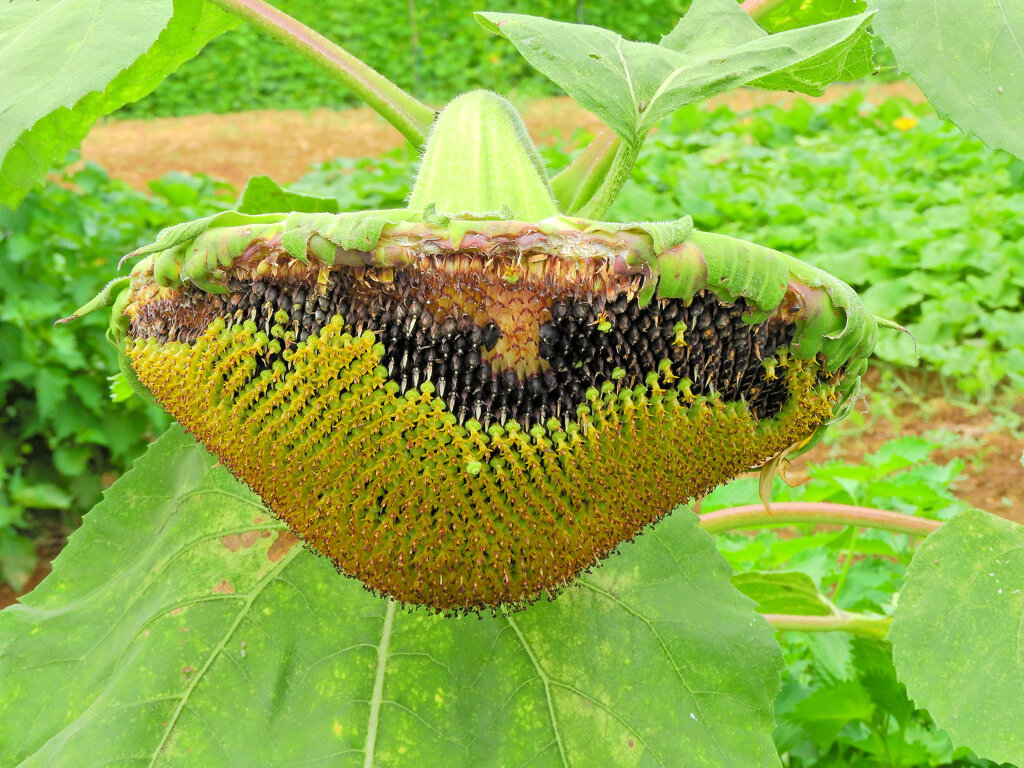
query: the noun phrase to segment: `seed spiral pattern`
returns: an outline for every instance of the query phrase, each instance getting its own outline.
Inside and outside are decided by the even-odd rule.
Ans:
[[[786,359],[794,325],[775,317],[758,324],[745,323],[746,305],[701,293],[690,302],[658,298],[642,309],[629,289],[511,290],[489,281],[443,281],[431,273],[408,270],[375,277],[337,269],[319,284],[237,281],[222,295],[187,290],[136,302],[125,349],[140,380],[168,410],[317,551],[376,592],[446,612],[522,606],[564,585],[683,502],[772,457],[808,436],[832,414],[837,376],[824,373],[819,362]]]

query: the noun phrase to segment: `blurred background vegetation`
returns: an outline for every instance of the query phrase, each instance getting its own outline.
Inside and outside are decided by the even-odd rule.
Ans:
[[[793,254],[831,271],[861,291],[870,309],[912,329],[918,349],[907,336],[884,332],[877,357],[894,388],[910,370],[923,371],[948,399],[984,406],[1004,402],[1024,389],[1024,162],[990,151],[922,106],[897,98],[875,106],[856,92],[838,102],[747,110],[687,108],[657,126],[609,218],[627,221],[693,216],[697,227],[740,236]],[[167,417],[130,394],[118,379],[114,352],[104,340],[102,315],[54,327],[114,275],[119,257],[152,239],[162,227],[232,207],[239,191],[210,177],[173,173],[138,191],[96,165],[78,163],[61,171],[14,211],[0,209],[0,577],[18,590],[31,574],[38,555],[53,555],[85,512],[167,424]],[[779,743],[790,765],[987,765],[952,747],[908,701],[886,662],[853,664],[855,657],[888,659],[876,641],[789,634],[786,647],[790,670],[780,703]],[[440,103],[459,92],[482,86],[523,99],[555,93],[512,49],[478,28],[468,3],[424,0],[331,3],[283,0],[278,4],[429,102]],[[343,108],[354,104],[348,94],[287,50],[243,27],[218,39],[149,96],[116,117],[170,116],[255,109]],[[738,569],[789,567],[806,575],[847,609],[888,612],[909,557],[910,543],[887,534],[807,536],[799,546],[772,534],[730,539],[723,547]],[[785,496],[883,506],[945,518],[962,505],[950,492],[965,463],[929,458],[957,440],[949,435],[899,442],[870,455],[863,469],[819,468],[815,487]],[[312,168],[292,188],[338,198],[342,211],[402,206],[418,157],[403,148],[379,157],[330,161]],[[487,3],[487,9],[528,13],[609,27],[629,38],[654,41],[672,27],[689,3],[677,0],[612,3],[535,1]],[[564,168],[588,137],[581,135],[541,148],[550,169]],[[754,485],[739,483],[708,501],[707,508],[757,500]],[[1004,425],[1020,430],[1020,408],[1012,404]]]

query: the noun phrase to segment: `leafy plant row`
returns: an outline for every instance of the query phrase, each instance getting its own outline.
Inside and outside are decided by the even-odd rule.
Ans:
[[[947,734],[937,728],[927,713],[915,707],[893,669],[891,644],[880,635],[789,631],[779,634],[786,662],[781,691],[775,701],[775,742],[786,768],[883,767],[949,765],[960,767],[994,765],[961,749],[954,749]],[[718,547],[736,572],[732,584],[758,602],[758,611],[769,614],[828,615],[836,610],[891,617],[917,543],[903,534],[867,529],[825,529],[804,524],[796,536],[771,530],[730,534],[717,538]],[[891,441],[855,465],[836,460],[808,466],[809,483],[793,488],[777,487],[775,501],[827,502],[909,512],[945,521],[968,507],[951,492],[964,462],[934,463],[930,455],[955,437],[941,432],[928,438],[908,437]],[[759,501],[756,479],[749,476],[716,490],[702,502],[702,513]]]
[[[116,354],[103,337],[104,323],[95,317],[80,323],[54,326],[54,321],[83,303],[116,267],[118,257],[180,218],[203,215],[223,200],[224,188],[208,179],[174,174],[153,183],[149,196],[111,178],[98,166],[63,173],[61,181],[32,193],[18,210],[0,209],[0,393],[0,563],[0,579],[19,589],[35,564],[32,540],[47,531],[58,537],[74,526],[82,514],[99,500],[100,491],[126,469],[152,439],[166,428],[168,419],[162,412],[134,397],[119,407],[110,407],[110,377],[117,371]]]

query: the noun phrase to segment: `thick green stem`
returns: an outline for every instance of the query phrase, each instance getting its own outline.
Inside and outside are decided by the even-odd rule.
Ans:
[[[612,205],[623,187],[629,179],[643,141],[629,146],[607,128],[603,128],[576,160],[553,178],[551,182],[560,210],[565,214],[600,220]]]
[[[577,215],[583,218],[598,219],[603,218],[629,179],[637,158],[642,141],[634,145],[619,142],[607,174],[591,199],[578,210]]]
[[[612,168],[612,164],[621,145],[621,139],[608,128],[603,127],[595,136],[580,155],[572,163],[551,179],[551,185],[560,209],[563,213],[571,215],[582,209],[598,192],[603,182]]]
[[[795,630],[812,632],[833,631],[843,631],[866,636],[884,638],[892,621],[892,617],[878,616],[868,616],[856,613],[841,612],[830,616],[811,616],[780,614],[763,614],[764,618],[779,631]]]
[[[318,65],[347,87],[397,129],[416,147],[422,145],[435,116],[434,110],[416,99],[354,56],[293,18],[261,0],[210,0],[216,5],[276,39]]]
[[[943,524],[937,521],[894,512],[842,504],[792,502],[788,503],[773,503],[771,512],[758,504],[734,507],[715,511],[701,516],[701,525],[707,533],[718,534],[739,528],[774,527],[806,523],[815,523],[866,527],[923,537],[938,529]]]

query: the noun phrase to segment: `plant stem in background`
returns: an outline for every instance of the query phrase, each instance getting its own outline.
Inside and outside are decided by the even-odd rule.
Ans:
[[[759,504],[740,506],[714,511],[701,516],[701,525],[709,534],[718,534],[740,528],[763,527],[774,527],[805,523],[816,523],[865,527],[924,537],[936,530],[943,524],[939,521],[888,511],[849,505],[826,503],[791,502],[773,504],[771,513]]]
[[[845,584],[848,573],[854,557],[856,544],[858,536],[858,528],[850,526],[850,543],[847,550],[842,570],[836,583],[831,595],[831,600],[834,602]]]
[[[416,147],[422,145],[435,116],[434,110],[416,99],[354,56],[297,20],[260,0],[210,0],[216,5],[276,39],[320,66],[348,88],[398,130]]]
[[[893,617],[883,616],[870,616],[854,613],[840,612],[835,615],[828,616],[775,614],[762,614],[767,621],[780,631],[792,630],[813,632],[828,631],[843,631],[866,636],[885,638]]]

